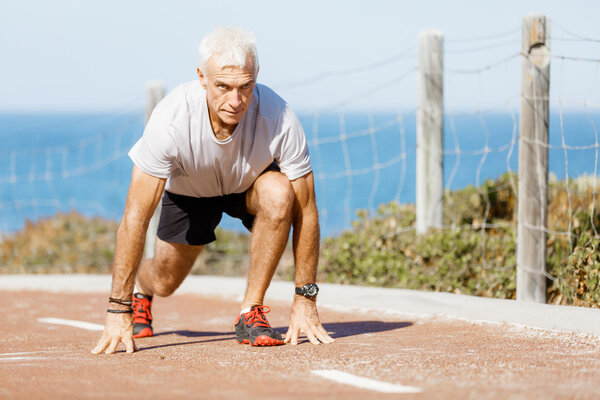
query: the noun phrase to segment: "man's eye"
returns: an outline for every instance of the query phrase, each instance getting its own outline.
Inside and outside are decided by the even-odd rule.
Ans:
[[[221,89],[225,89],[223,90],[227,89],[227,85],[223,84],[219,84],[217,86]]]
[[[249,83],[242,85],[242,89],[248,89],[250,87],[250,83]]]

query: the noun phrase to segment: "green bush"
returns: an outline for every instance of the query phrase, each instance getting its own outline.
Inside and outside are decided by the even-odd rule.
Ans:
[[[514,278],[514,269],[503,266],[515,262],[514,233],[512,229],[488,234],[484,241],[481,233],[463,225],[454,229],[433,231],[419,237],[412,228],[415,217],[413,207],[390,203],[379,208],[377,215],[371,218],[364,211],[359,214],[352,231],[348,231],[337,237],[325,239],[322,244],[321,277],[329,282],[453,292],[498,297],[513,298],[515,293]]]
[[[452,292],[499,298],[515,299],[516,290],[516,194],[518,183],[514,175],[506,174],[495,180],[487,180],[479,189],[471,186],[461,190],[446,193],[444,197],[444,229],[432,230],[422,235],[416,235],[414,228],[415,215],[414,207],[392,203],[381,206],[372,217],[365,211],[359,211],[352,228],[337,237],[325,239],[322,245],[321,278],[330,282]],[[598,252],[600,224],[600,213],[592,208],[595,203],[593,190],[573,180],[568,182],[552,182],[549,189],[548,227],[556,232],[547,236],[547,299],[552,303],[598,307],[600,303],[599,281],[600,259]]]
[[[41,220],[34,223],[28,221],[22,231],[4,238],[0,243],[0,272],[5,273],[104,273],[110,271],[114,254],[114,245],[118,223],[97,218],[88,218],[74,212],[67,214],[58,214],[54,217]]]

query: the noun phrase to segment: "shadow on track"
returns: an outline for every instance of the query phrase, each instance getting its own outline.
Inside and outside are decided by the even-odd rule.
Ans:
[[[393,322],[371,321],[354,321],[352,322],[328,323],[324,323],[323,326],[334,338],[339,338],[363,334],[387,331],[413,326],[413,322]],[[201,337],[226,336],[225,338],[215,340],[223,340],[234,339],[235,331],[223,332],[203,331],[181,330],[174,331],[158,332],[153,336],[175,335],[194,338]],[[287,333],[287,327],[275,327],[274,330],[282,334]]]
[[[178,346],[186,345],[199,344],[203,344],[211,342],[221,341],[228,340],[232,340],[232,337],[227,337],[225,338],[213,339],[193,341],[189,342],[180,342],[164,344],[144,347],[145,346],[140,346],[139,342],[135,342],[138,347],[138,352],[162,348]]]
[[[371,321],[355,321],[351,322],[329,323],[323,324],[324,328],[328,331],[333,338],[340,338],[364,334],[381,332],[394,330],[412,326],[413,322],[393,322]],[[180,342],[144,347],[140,347],[139,351],[176,346],[213,342],[231,340],[235,340],[235,331],[226,332],[198,331],[184,330],[175,330],[177,331],[158,332],[153,337],[168,335],[174,335],[193,338],[208,337],[216,337],[211,339],[188,342]],[[278,327],[273,329],[285,336],[288,327]],[[308,340],[301,340],[301,344]]]
[[[136,344],[140,347],[138,351],[142,351],[155,349],[169,347],[205,343],[221,341],[232,340],[235,338],[235,332],[231,331],[227,332],[197,331],[183,330],[175,330],[177,331],[156,332],[153,337],[172,335],[194,338],[205,337],[216,337],[212,339],[184,342],[178,342],[149,346],[139,346],[144,342],[140,342],[140,339],[136,339]]]
[[[387,331],[408,327],[414,324],[411,322],[393,322],[371,321],[353,321],[355,322],[325,323],[322,325],[330,334],[334,338],[339,338],[363,334]]]
[[[170,331],[155,333],[154,336],[173,335],[188,337],[201,337],[222,336],[229,336],[233,337],[236,333],[234,331],[224,332],[199,331],[183,330],[177,330],[175,331]]]

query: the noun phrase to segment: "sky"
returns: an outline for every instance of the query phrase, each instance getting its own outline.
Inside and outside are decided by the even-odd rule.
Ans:
[[[422,30],[436,29],[443,33],[445,50],[444,66],[450,71],[480,68],[500,61],[490,72],[445,75],[446,104],[452,109],[473,109],[489,107],[518,97],[520,62],[519,58],[521,19],[529,13],[542,13],[552,18],[552,53],[600,59],[600,43],[573,41],[571,33],[600,40],[600,2],[595,0],[411,1],[326,1],[250,1],[114,0],[94,1],[72,0],[5,0],[0,3],[0,112],[134,111],[143,109],[145,85],[150,81],[162,81],[169,90],[181,83],[196,79],[197,47],[203,37],[218,26],[239,26],[256,34],[261,69],[258,81],[272,87],[296,109],[311,111],[328,110],[342,104],[359,109],[379,111],[416,107],[417,37]],[[553,59],[553,95],[576,102],[600,92],[595,81],[598,63],[570,63]]]

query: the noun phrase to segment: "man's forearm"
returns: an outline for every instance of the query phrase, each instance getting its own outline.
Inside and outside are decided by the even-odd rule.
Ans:
[[[113,278],[111,296],[120,299],[127,299],[131,297],[135,283],[135,276],[142,257],[147,228],[153,213],[162,195],[166,180],[162,178],[157,178],[147,174],[134,166],[123,218],[117,233],[117,241],[113,267]]]
[[[146,224],[138,222],[128,223],[125,218],[117,231],[117,242],[115,255],[113,265],[112,284],[111,297],[122,299],[127,299],[131,297],[135,283],[135,278],[137,270],[142,258],[146,232],[145,228]]]
[[[310,283],[315,283],[316,279],[319,254],[320,234],[317,208],[315,204],[310,204],[301,209],[295,216],[293,223],[293,245],[295,265],[295,283],[297,287]]]
[[[319,254],[319,241],[320,243],[318,216],[316,204],[312,203],[302,208],[302,212],[295,215],[293,226],[293,242],[296,267],[295,280],[296,287],[300,287],[311,283],[315,283],[316,279]],[[300,333],[304,333],[311,343],[317,345],[321,343],[329,343],[334,342],[320,322],[317,310],[316,297],[311,298],[296,294],[294,300],[290,317],[290,325],[285,337],[284,342],[297,346]]]

